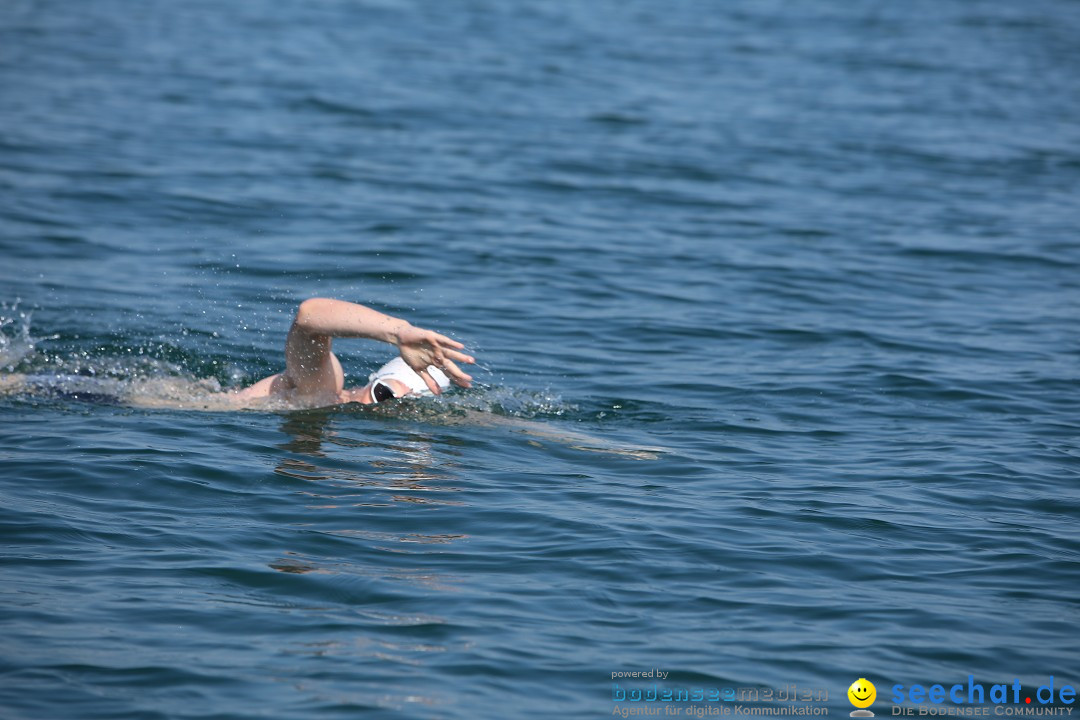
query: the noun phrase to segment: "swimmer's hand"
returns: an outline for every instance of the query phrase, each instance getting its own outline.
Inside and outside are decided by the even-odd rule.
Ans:
[[[441,392],[438,384],[427,371],[428,366],[434,366],[443,370],[453,383],[466,389],[471,386],[472,377],[461,370],[455,362],[474,364],[476,359],[460,351],[464,348],[463,344],[436,332],[408,325],[397,332],[396,344],[403,359],[423,379],[430,390],[437,395]]]

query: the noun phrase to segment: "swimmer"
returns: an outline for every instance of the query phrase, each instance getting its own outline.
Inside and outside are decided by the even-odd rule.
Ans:
[[[346,403],[375,404],[403,396],[440,394],[452,384],[469,388],[473,378],[459,368],[457,363],[474,364],[475,358],[463,352],[464,345],[436,332],[418,328],[407,322],[354,303],[317,297],[301,302],[287,337],[285,351],[286,369],[239,390],[222,391],[216,380],[189,381],[182,378],[150,378],[131,384],[114,380],[76,375],[42,375],[0,374],[0,396],[28,392],[35,396],[56,397],[136,407],[218,411],[261,408],[269,410],[325,407]],[[429,419],[451,425],[462,423],[504,427],[542,439],[556,441],[580,450],[620,455],[636,459],[656,459],[664,448],[631,446],[578,432],[551,428],[540,422],[467,410]],[[334,337],[374,339],[396,345],[400,355],[369,375],[369,382],[360,388],[344,388],[344,372],[331,347]]]
[[[464,345],[436,332],[416,327],[406,321],[351,302],[314,297],[300,304],[285,343],[285,370],[241,390],[223,391],[207,386],[206,380],[192,383],[176,379],[146,380],[126,387],[103,378],[68,376],[0,375],[0,395],[24,392],[140,407],[175,407],[213,410],[280,407],[311,408],[350,403],[374,404],[409,395],[439,395],[453,383],[468,389],[473,378],[459,368],[458,363],[474,364],[475,358],[463,352]],[[400,355],[370,375],[368,384],[357,388],[345,388],[343,368],[331,349],[334,337],[374,339],[397,346]]]
[[[313,407],[355,402],[372,404],[409,395],[438,395],[452,383],[464,388],[471,387],[472,377],[461,370],[456,363],[474,364],[475,358],[464,353],[462,344],[436,332],[415,327],[408,322],[355,303],[325,298],[311,298],[300,304],[286,340],[285,353],[286,369],[232,394],[239,405],[268,398],[281,400],[289,404]],[[400,355],[371,375],[363,387],[345,389],[342,366],[330,348],[334,337],[372,339],[395,345]]]

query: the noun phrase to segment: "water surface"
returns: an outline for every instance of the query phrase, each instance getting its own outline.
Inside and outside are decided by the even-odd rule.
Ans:
[[[676,2],[202,2],[15,2],[0,10],[0,352],[5,370],[49,378],[45,390],[0,397],[0,518],[4,540],[0,701],[5,717],[152,718],[590,718],[612,715],[612,672],[662,667],[673,686],[827,687],[831,716],[847,714],[846,686],[861,675],[878,684],[880,714],[893,683],[1075,681],[1080,545],[1077,483],[1080,133],[1080,10],[1066,0],[880,3]],[[298,301],[315,294],[360,301],[458,337],[479,357],[478,388],[437,400],[295,412],[199,412],[110,402],[116,388],[237,387],[281,369],[283,338]],[[386,347],[345,340],[335,348],[356,383],[389,357]],[[603,445],[660,449],[647,455],[595,451]]]

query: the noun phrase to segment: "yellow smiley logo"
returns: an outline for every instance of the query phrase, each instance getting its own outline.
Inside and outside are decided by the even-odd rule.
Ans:
[[[876,698],[876,688],[871,682],[864,678],[858,678],[848,689],[848,697],[850,702],[857,708],[864,709],[873,704]],[[864,712],[858,714],[872,717],[872,713]]]

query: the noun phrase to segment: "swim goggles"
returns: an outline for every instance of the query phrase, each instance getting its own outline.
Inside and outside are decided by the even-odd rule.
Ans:
[[[396,397],[391,387],[381,381],[377,381],[372,385],[371,394],[373,404],[377,404]]]

